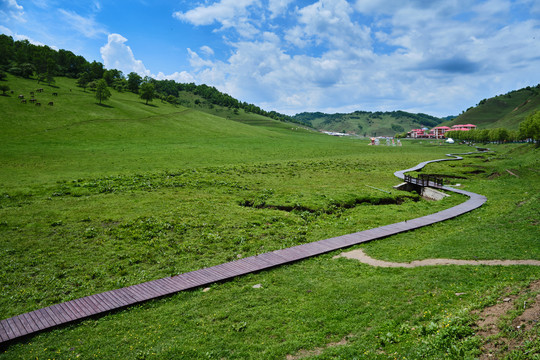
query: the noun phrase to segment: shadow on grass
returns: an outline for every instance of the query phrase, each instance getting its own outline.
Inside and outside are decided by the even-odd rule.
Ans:
[[[156,108],[159,106],[152,104],[144,104],[147,106]]]
[[[103,104],[99,104],[100,103],[96,104],[96,105],[106,108],[113,108],[112,106],[105,104],[101,103]]]

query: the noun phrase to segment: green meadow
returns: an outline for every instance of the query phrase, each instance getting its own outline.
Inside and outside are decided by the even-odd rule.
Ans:
[[[90,91],[77,88],[73,80],[58,77],[55,87],[9,76],[7,83],[15,94],[1,96],[0,175],[0,319],[71,299],[218,264],[235,259],[427,215],[460,204],[465,198],[455,194],[441,201],[428,201],[415,194],[392,189],[399,181],[392,173],[451,152],[468,152],[475,148],[424,141],[403,141],[403,147],[369,146],[366,140],[333,137],[252,114],[219,109],[211,113],[155,101],[147,105],[134,94],[111,91],[113,96],[100,107]],[[474,311],[495,303],[504,294],[524,290],[531,281],[540,279],[540,268],[528,266],[437,266],[409,269],[372,267],[346,258],[332,259],[338,251],[210,286],[209,290],[195,289],[46,332],[1,348],[0,359],[283,359],[290,358],[337,359],[456,359],[480,357],[483,340],[475,335],[476,316]],[[430,258],[477,259],[540,259],[539,149],[524,144],[492,145],[494,152],[472,155],[461,161],[429,165],[423,172],[442,175],[447,183],[487,196],[488,202],[482,208],[445,222],[361,246],[376,259],[405,262]],[[515,339],[532,339],[507,357],[522,360],[540,351],[538,324],[516,333],[501,324]],[[43,105],[22,104],[16,97],[43,86],[44,93],[35,95]]]

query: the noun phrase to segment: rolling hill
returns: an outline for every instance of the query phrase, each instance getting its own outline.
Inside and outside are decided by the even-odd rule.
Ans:
[[[415,114],[402,111],[382,112],[357,111],[347,114],[340,113],[334,114],[327,114],[318,112],[312,113],[301,113],[292,117],[299,122],[318,129],[323,130],[357,134],[363,136],[391,136],[414,128],[429,127],[433,127],[445,120],[425,114]]]
[[[197,166],[210,166],[234,163],[280,160],[287,158],[308,158],[320,149],[330,155],[339,153],[338,147],[331,138],[299,125],[276,120],[240,109],[231,109],[201,101],[195,106],[196,95],[186,94],[193,102],[192,107],[171,104],[156,99],[147,106],[136,94],[110,89],[112,97],[102,105],[98,105],[93,92],[77,87],[73,78],[57,77],[55,85],[38,84],[34,78],[27,79],[9,75],[2,83],[8,85],[10,89],[5,96],[0,96],[0,107],[3,111],[0,154],[0,182],[5,189],[26,184],[46,183],[84,176],[98,176]],[[39,106],[30,103],[30,93],[39,87],[45,90],[41,93],[36,93],[35,98],[43,105]],[[28,100],[27,104],[20,103],[19,94]]]
[[[519,127],[519,123],[523,121],[527,116],[536,111],[540,110],[540,84],[535,87],[529,87],[509,92],[509,93],[482,100],[474,107],[470,108],[454,119],[443,124],[449,126],[459,124],[476,124],[480,129],[503,128],[516,131]]]

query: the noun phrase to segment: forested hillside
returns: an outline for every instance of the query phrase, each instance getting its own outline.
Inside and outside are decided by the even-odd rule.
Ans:
[[[450,126],[457,124],[475,124],[481,129],[504,128],[511,130],[517,130],[521,122],[534,112],[540,110],[540,84],[535,87],[528,87],[518,90],[513,91],[487,99],[482,100],[474,107],[470,108],[453,120],[444,124]]]
[[[220,92],[215,88],[204,84],[198,85],[191,83],[178,83],[172,80],[157,80],[147,77],[143,78],[136,73],[132,72],[126,75],[116,69],[105,69],[103,64],[95,61],[89,62],[83,57],[66,50],[55,50],[47,46],[32,45],[28,40],[14,41],[12,37],[0,34],[0,80],[6,79],[6,73],[27,79],[31,78],[36,79],[39,83],[54,84],[56,76],[77,79],[77,85],[84,89],[88,88],[95,89],[99,80],[104,79],[108,86],[120,92],[129,91],[138,94],[142,86],[149,84],[146,88],[152,90],[147,96],[150,101],[155,98],[174,104],[193,107],[208,113],[223,115],[223,108],[227,109],[237,115],[239,108],[249,113],[260,115],[281,121],[295,121],[291,117],[272,111],[266,111],[255,105],[240,101],[227,94]]]
[[[417,114],[409,113],[404,111],[380,112],[357,111],[347,114],[340,113],[332,114],[327,114],[318,112],[312,113],[301,113],[294,116],[294,119],[309,126],[319,129],[333,131],[353,133],[363,136],[393,136],[394,134],[408,131],[414,128],[429,127],[435,127],[444,120],[442,119],[421,113]]]

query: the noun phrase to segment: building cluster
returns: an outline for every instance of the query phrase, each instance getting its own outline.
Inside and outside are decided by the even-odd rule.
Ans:
[[[418,138],[445,139],[445,133],[449,131],[468,131],[476,129],[476,125],[470,124],[466,125],[455,125],[451,127],[445,126],[439,126],[432,129],[425,128],[419,129],[414,129],[408,132],[407,137],[414,138]]]

